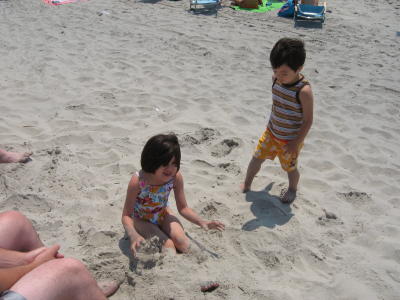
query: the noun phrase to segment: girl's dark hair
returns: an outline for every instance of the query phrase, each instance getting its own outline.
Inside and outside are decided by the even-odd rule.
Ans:
[[[181,155],[180,148],[177,136],[174,134],[160,134],[152,137],[148,140],[143,149],[141,156],[141,164],[142,170],[148,173],[153,173],[161,166],[165,166],[174,158],[177,165],[178,171],[180,167],[180,163]]]
[[[273,70],[285,64],[289,66],[293,71],[297,71],[300,67],[304,65],[306,54],[303,41],[299,39],[287,38],[282,38],[276,43],[271,51],[270,56],[270,60]]]

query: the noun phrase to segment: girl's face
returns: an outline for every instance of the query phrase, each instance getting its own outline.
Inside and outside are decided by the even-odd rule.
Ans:
[[[178,170],[178,169],[175,157],[173,157],[170,162],[166,165],[161,166],[155,171],[154,176],[155,179],[160,182],[166,182],[172,179],[176,174]]]
[[[299,75],[302,68],[300,67],[297,71],[293,71],[290,67],[285,64],[275,69],[273,69],[274,74],[277,79],[279,83],[286,84],[290,84],[294,83],[299,79]]]

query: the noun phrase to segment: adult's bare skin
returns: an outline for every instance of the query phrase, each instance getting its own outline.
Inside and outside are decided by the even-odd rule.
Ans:
[[[0,149],[0,163],[25,163],[29,161],[32,154],[32,152],[26,152],[22,153],[18,152],[13,152],[7,151],[3,149]]]
[[[45,247],[28,219],[20,213],[15,211],[0,213],[0,292],[6,290],[10,290],[19,294],[30,300],[77,299],[84,299],[103,300],[117,290],[119,285],[116,281],[103,282],[98,284],[93,278],[83,263],[78,260],[71,258],[64,258],[58,251],[60,246]]]

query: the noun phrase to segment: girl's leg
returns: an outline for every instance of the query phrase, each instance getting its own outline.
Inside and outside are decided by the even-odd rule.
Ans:
[[[188,252],[189,248],[189,240],[187,236],[186,236],[182,225],[176,216],[175,216],[169,212],[165,215],[162,225],[161,223],[161,226],[162,230],[169,236],[175,246],[175,248],[181,252],[185,253]]]
[[[16,211],[7,211],[9,212],[0,213],[0,248],[11,250],[20,251],[29,251],[44,246],[40,239],[38,235],[34,229],[31,222],[22,214]]]
[[[173,249],[175,252],[176,250],[173,242],[163,230],[158,226],[150,222],[146,221],[140,219],[135,217],[134,220],[134,224],[136,231],[146,239],[153,238],[151,237],[157,236],[162,244],[164,248]]]

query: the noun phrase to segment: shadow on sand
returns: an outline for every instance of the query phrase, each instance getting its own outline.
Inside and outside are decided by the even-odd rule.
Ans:
[[[160,2],[162,0],[140,0],[140,2],[148,4],[155,4]]]
[[[301,28],[318,29],[322,29],[324,23],[323,23],[319,21],[315,21],[301,20],[298,20],[294,21],[294,28],[303,27]]]
[[[134,272],[137,270],[138,264],[138,259],[134,258],[130,249],[130,241],[129,239],[126,235],[120,239],[119,242],[119,247],[121,251],[125,256],[129,258],[129,267],[130,271]]]
[[[260,191],[250,191],[246,193],[246,201],[251,202],[251,210],[256,218],[249,221],[245,223],[242,227],[243,230],[248,231],[252,231],[262,226],[270,228],[287,223],[293,215],[290,206],[281,203],[279,197],[274,196],[269,193],[274,183],[272,182],[264,189]]]

